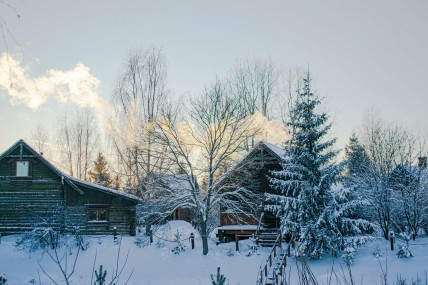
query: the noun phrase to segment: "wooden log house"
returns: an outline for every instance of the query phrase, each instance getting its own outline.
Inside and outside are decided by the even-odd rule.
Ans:
[[[83,234],[112,234],[114,229],[118,234],[135,235],[136,231],[136,206],[141,201],[138,197],[75,178],[64,173],[57,168],[36,151],[23,140],[20,140],[0,155],[0,234],[4,235],[21,233],[31,230],[36,227],[52,227],[63,232],[68,232],[74,227],[78,227]]]
[[[256,212],[242,213],[234,213],[227,209],[221,209],[220,216],[220,226],[217,230],[217,235],[220,241],[226,241],[235,240],[237,236],[248,236],[254,234],[262,229],[268,230],[276,232],[279,227],[279,220],[271,213],[262,210],[264,201],[264,193],[276,193],[276,190],[271,187],[268,176],[270,171],[282,169],[281,163],[283,159],[283,149],[270,143],[261,141],[254,146],[234,168],[247,168],[247,177],[240,177],[240,179],[249,181],[252,185],[252,190],[258,192],[260,201],[255,201],[260,204],[260,211]]]

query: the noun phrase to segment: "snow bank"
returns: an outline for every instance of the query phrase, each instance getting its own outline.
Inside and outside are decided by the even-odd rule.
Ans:
[[[221,273],[226,276],[228,284],[233,285],[255,284],[260,266],[267,256],[269,249],[264,247],[259,251],[259,255],[246,256],[249,251],[250,240],[240,241],[241,252],[235,253],[235,243],[230,243],[215,245],[216,238],[209,238],[209,245],[210,250],[207,256],[202,255],[201,241],[195,230],[189,223],[182,221],[173,221],[155,232],[154,243],[142,248],[135,245],[135,237],[123,237],[120,248],[119,261],[119,267],[123,265],[128,254],[127,262],[118,284],[124,284],[130,275],[129,285],[194,285],[211,284],[210,274],[215,274],[217,267],[221,267]],[[389,283],[395,283],[399,274],[409,282],[418,275],[424,279],[428,268],[428,237],[420,237],[410,245],[416,257],[404,259],[397,258],[398,243],[394,252],[390,251],[388,240],[379,240],[368,244],[357,250],[355,258],[355,264],[351,266],[354,278],[357,284],[381,284],[380,276],[382,267],[388,270]],[[28,285],[32,279],[35,284],[39,284],[39,273],[42,284],[52,284],[49,278],[41,271],[40,265],[55,279],[60,280],[58,267],[53,263],[47,255],[39,252],[30,255],[22,251],[17,251],[14,246],[15,236],[2,237],[0,248],[0,274],[5,274],[9,285]],[[108,280],[116,266],[119,245],[113,241],[113,236],[89,236],[90,246],[88,250],[80,253],[76,270],[73,276],[73,284],[90,285],[91,275],[96,255],[95,270],[101,263],[107,271]],[[333,258],[329,256],[325,256],[319,260],[309,262],[310,267],[321,283],[326,283],[327,277],[331,272],[331,268],[334,263],[336,272],[341,272],[345,265],[341,258]],[[175,246],[174,237],[178,230],[186,247],[186,251],[179,255],[174,255],[170,250]],[[296,265],[293,260],[288,260],[287,271],[291,270],[292,279],[295,278]],[[191,251],[189,238],[191,232],[195,233],[195,240],[196,248]],[[67,255],[69,263],[73,260],[75,249],[72,254]],[[374,256],[376,251],[379,257]]]

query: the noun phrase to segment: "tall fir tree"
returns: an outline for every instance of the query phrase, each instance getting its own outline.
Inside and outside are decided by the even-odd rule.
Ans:
[[[98,156],[94,162],[94,167],[89,173],[90,178],[91,182],[98,184],[102,186],[111,188],[113,185],[111,177],[109,171],[108,167],[107,162],[105,158],[101,152],[99,152]]]
[[[290,234],[299,244],[299,253],[307,255],[312,258],[317,258],[329,251],[338,249],[345,235],[356,234],[360,233],[361,226],[358,222],[347,217],[352,211],[354,203],[347,200],[345,195],[339,190],[333,191],[332,187],[336,182],[343,168],[343,164],[332,163],[339,151],[331,151],[336,139],[326,140],[326,136],[331,128],[327,113],[317,113],[317,108],[321,103],[320,99],[312,92],[310,72],[303,79],[302,89],[298,91],[298,100],[290,114],[293,119],[286,124],[293,131],[290,139],[284,143],[284,159],[282,165],[282,170],[272,172],[270,179],[272,186],[277,190],[277,194],[266,194],[266,210],[270,211],[280,217],[282,230]]]
[[[348,145],[345,148],[346,164],[347,176],[356,175],[364,171],[366,167],[370,166],[370,160],[367,154],[363,145],[361,145],[357,136],[354,132],[350,137]]]
[[[365,176],[369,175],[372,165],[369,156],[368,156],[364,147],[359,141],[358,136],[354,133],[350,136],[349,142],[345,148],[345,160],[346,172],[343,178],[343,182],[347,190],[345,197],[347,201],[355,201],[356,205],[353,207],[355,208],[352,214],[353,218],[363,221],[370,218],[370,210],[368,198],[364,193],[364,187],[362,182]],[[366,222],[366,232],[372,232],[375,226],[373,224]]]

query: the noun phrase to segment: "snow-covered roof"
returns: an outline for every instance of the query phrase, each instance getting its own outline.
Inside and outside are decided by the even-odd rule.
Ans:
[[[140,198],[130,194],[122,192],[109,188],[96,184],[79,179],[69,175],[63,172],[46,159],[23,140],[21,139],[14,144],[0,155],[0,160],[2,159],[11,152],[21,145],[25,146],[30,152],[49,168],[67,182],[70,186],[81,194],[85,193],[74,184],[77,184],[94,189],[98,191],[107,193],[122,197],[128,199],[141,202],[142,201]]]
[[[86,181],[67,175],[67,176],[70,180],[76,184],[77,184],[88,187],[93,188],[100,191],[127,198],[131,200],[140,201],[141,203],[142,199],[138,197],[128,193],[123,192],[113,189],[106,187],[93,183]]]
[[[171,189],[180,190],[192,189],[189,179],[189,177],[185,174],[163,174],[159,176],[159,183]]]
[[[264,144],[267,148],[277,155],[279,158],[283,158],[285,154],[284,148],[278,146],[270,143],[269,142],[261,141],[260,143]]]
[[[240,165],[247,162],[249,158],[251,158],[254,153],[259,151],[261,147],[268,151],[272,156],[276,158],[279,162],[283,160],[285,154],[284,150],[280,147],[270,143],[263,141],[259,141],[248,151],[246,155],[245,155],[235,164],[234,169],[235,169]],[[223,182],[228,176],[230,171],[220,176],[216,183],[217,185],[221,185]]]

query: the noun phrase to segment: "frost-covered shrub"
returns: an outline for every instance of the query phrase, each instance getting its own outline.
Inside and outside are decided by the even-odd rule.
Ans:
[[[258,254],[258,251],[260,247],[257,243],[256,238],[253,236],[249,238],[250,244],[248,246],[249,250],[246,256],[250,256],[254,254]]]
[[[377,257],[375,258],[380,258],[384,256],[384,252],[382,250],[379,246],[380,245],[376,245],[376,246],[373,251],[373,256]]]
[[[73,227],[73,232],[74,242],[76,247],[80,247],[83,252],[89,248],[89,242],[88,238],[84,235],[82,233],[80,230],[80,227],[76,226],[77,227]]]
[[[107,273],[106,270],[103,270],[103,265],[100,265],[99,270],[95,270],[95,280],[94,285],[102,285],[106,284],[106,277]]]
[[[7,279],[5,275],[1,273],[0,274],[0,285],[7,285]]]
[[[175,245],[171,251],[176,255],[178,255],[185,251],[185,247],[182,243],[181,236],[177,229],[177,233],[174,235],[174,239]]]
[[[155,246],[156,244],[156,248],[164,248],[165,246],[165,242],[160,239],[157,239]]]
[[[60,246],[60,241],[61,237],[60,234],[50,227],[36,227],[31,231],[18,236],[15,242],[15,246],[20,250],[23,250],[29,252],[35,252],[41,250],[47,250],[56,248]]]
[[[137,235],[137,237],[135,239],[134,244],[139,247],[141,248],[146,246],[150,244],[150,240],[149,237],[141,235]]]
[[[403,232],[401,234],[400,232],[400,237],[404,240],[404,244],[400,245],[399,247],[399,251],[397,252],[397,256],[400,258],[404,258],[413,257],[414,255],[412,251],[410,249],[410,243],[409,243],[412,237],[413,233]]]
[[[236,254],[235,253],[230,246],[228,250],[226,253],[227,256],[232,257]]]
[[[225,285],[226,283],[226,279],[224,275],[220,273],[220,267],[218,267],[217,270],[217,275],[215,275],[211,274],[212,285]]]
[[[355,263],[355,249],[352,245],[348,244],[343,251],[342,258],[346,263],[346,264],[350,265]]]
[[[65,235],[61,234],[52,227],[36,227],[29,232],[17,236],[15,243],[15,247],[19,250],[23,250],[30,253],[35,252],[40,250],[43,251],[55,249],[60,248],[65,244],[72,245],[77,248],[77,247],[84,251],[89,248],[89,241],[86,236],[83,235],[78,227],[73,227],[73,232],[69,235]]]

